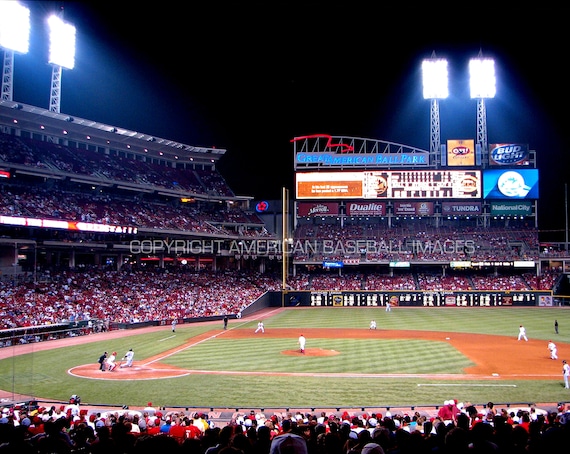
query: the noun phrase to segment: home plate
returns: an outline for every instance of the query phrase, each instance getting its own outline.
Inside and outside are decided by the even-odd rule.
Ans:
[[[497,373],[492,373],[492,376],[499,376],[499,374]]]
[[[447,337],[444,339],[449,340],[450,340],[450,337]]]

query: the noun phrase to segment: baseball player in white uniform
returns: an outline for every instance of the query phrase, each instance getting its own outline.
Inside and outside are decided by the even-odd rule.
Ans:
[[[548,348],[550,352],[551,359],[555,360],[558,359],[557,352],[557,347],[555,343],[551,340],[549,340],[548,344]]]
[[[526,341],[528,341],[528,339],[526,335],[526,330],[523,325],[520,325],[519,328],[518,340],[519,342],[522,338],[523,339]]]
[[[257,330],[256,328],[255,333],[262,332],[260,333],[264,333],[264,323],[261,321],[259,321],[257,326]]]
[[[302,333],[299,337],[298,341],[300,350],[300,352],[304,354],[305,352],[305,350],[306,340]]]
[[[116,352],[112,352],[112,353],[107,359],[108,372],[109,371],[114,371],[116,368],[117,367],[116,362]]]
[[[133,363],[134,355],[134,353],[132,349],[128,349],[130,350],[126,352],[123,358],[126,362],[120,365],[122,366],[119,367],[132,367]]]

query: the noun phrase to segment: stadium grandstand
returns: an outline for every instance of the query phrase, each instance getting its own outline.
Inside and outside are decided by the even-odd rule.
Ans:
[[[132,314],[111,303],[93,315],[75,306],[76,314],[38,310],[37,321],[27,312],[23,321],[14,315],[2,323],[7,328],[82,320],[92,317],[109,325],[175,318],[235,315],[254,310],[256,304],[335,305],[385,305],[387,301],[403,305],[564,305],[566,263],[565,245],[541,246],[536,219],[538,199],[534,196],[537,183],[536,153],[523,144],[515,144],[519,161],[503,168],[501,160],[478,150],[471,167],[451,165],[444,145],[438,154],[380,140],[318,135],[293,139],[296,177],[295,200],[271,201],[272,210],[261,209],[251,197],[236,196],[216,167],[226,150],[192,146],[14,102],[0,101],[1,244],[0,267],[2,282],[16,286],[14,294],[25,299],[25,286],[76,282],[76,292],[94,292],[88,282],[103,278],[136,291],[140,272],[156,276],[167,270],[192,287],[172,294],[173,303],[155,313]],[[502,194],[496,186],[514,172],[526,178],[525,194]],[[205,285],[196,275],[218,280],[221,294],[203,299]],[[187,299],[202,301],[205,306],[187,311]],[[107,290],[101,295],[111,301],[118,296]],[[235,282],[247,298],[233,292]],[[331,147],[332,140],[345,148]],[[225,301],[220,308],[213,301]]]

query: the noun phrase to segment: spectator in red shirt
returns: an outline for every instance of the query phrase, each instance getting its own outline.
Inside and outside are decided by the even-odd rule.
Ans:
[[[186,431],[187,427],[181,417],[177,416],[173,417],[172,422],[169,433],[170,436],[176,439],[179,444],[182,444],[186,436]]]
[[[194,438],[198,439],[202,437],[203,433],[198,426],[195,425],[193,419],[188,419],[185,424],[184,428],[186,433],[185,435],[185,439]]]
[[[150,435],[156,435],[160,433],[160,419],[156,418],[158,419],[149,419],[147,422],[147,434]]]
[[[447,400],[449,401],[445,401],[443,406],[438,410],[438,415],[437,415],[446,425],[455,422],[455,416],[453,412],[453,406],[454,402]]]

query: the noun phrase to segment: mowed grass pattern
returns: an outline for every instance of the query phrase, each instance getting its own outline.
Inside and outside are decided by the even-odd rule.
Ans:
[[[344,339],[343,329],[368,329],[369,320],[376,319],[379,329],[443,331],[517,336],[519,323],[525,325],[530,338],[546,340],[554,338],[559,346],[559,357],[570,356],[570,308],[408,308],[400,307],[386,313],[383,308],[315,308],[289,309],[264,316],[266,335],[254,335],[258,320],[230,320],[229,329],[251,330],[251,339],[223,339],[221,324],[180,324],[174,336],[168,325],[164,330],[142,334],[129,330],[119,339],[104,342],[96,341],[92,343],[11,357],[0,361],[0,389],[65,402],[71,394],[79,394],[84,403],[143,406],[150,400],[157,406],[176,407],[255,408],[323,408],[439,405],[450,398],[477,403],[496,402],[557,402],[570,400],[570,391],[563,389],[562,380],[512,381],[435,380],[421,377],[403,378],[365,377],[360,374],[461,374],[472,362],[447,343],[410,339]],[[136,362],[178,347],[178,352],[164,358],[163,363],[191,370],[233,372],[227,375],[198,373],[172,379],[119,381],[85,379],[68,375],[68,370],[77,365],[91,363],[97,368],[96,360],[102,351],[117,351],[120,356],[130,348],[134,349]],[[296,349],[298,333],[311,327],[330,328],[334,335],[332,339],[308,339],[307,347],[337,350],[340,355],[320,357],[283,355],[281,351]],[[272,328],[292,328],[292,339],[270,338]],[[194,336],[212,331],[211,339],[193,343]],[[301,373],[297,376],[271,376],[263,373]],[[557,318],[561,333],[555,337],[553,325]]]
[[[328,339],[310,338],[307,347],[336,351],[339,355],[325,356],[292,356],[279,353],[286,349],[296,349],[296,339],[272,339],[268,337],[261,342],[255,342],[255,354],[242,355],[251,350],[252,340],[232,340],[217,339],[197,345],[166,359],[164,363],[183,368],[217,371],[245,371],[328,374],[421,374],[461,373],[464,368],[474,364],[445,342],[427,342],[418,340],[386,339],[365,340],[359,339]],[[407,350],[420,352],[424,355],[429,355],[431,361],[409,362],[405,359]],[[228,357],[233,358],[241,358],[240,361],[228,361]]]

